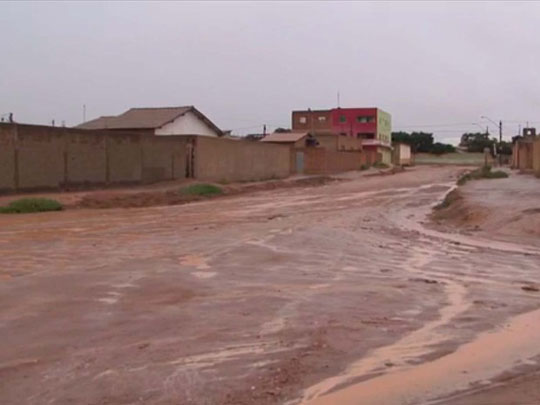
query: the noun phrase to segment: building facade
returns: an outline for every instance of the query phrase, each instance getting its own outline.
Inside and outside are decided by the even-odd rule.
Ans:
[[[292,129],[296,131],[304,130],[309,131],[315,135],[321,146],[329,148],[336,144],[338,150],[360,150],[365,149],[375,152],[378,156],[378,161],[387,164],[392,164],[391,114],[377,108],[337,108],[326,110],[308,110],[292,111]]]
[[[80,129],[99,130],[119,130],[123,131],[128,130],[159,136],[182,135],[192,135],[216,137],[222,136],[223,132],[211,121],[203,114],[193,106],[178,107],[138,108],[133,108],[117,116],[103,116],[93,120],[80,124],[76,128]]]

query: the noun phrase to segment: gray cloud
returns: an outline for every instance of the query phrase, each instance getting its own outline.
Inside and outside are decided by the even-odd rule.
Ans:
[[[273,126],[290,126],[290,110],[301,108],[323,108],[336,106],[336,92],[341,91],[341,106],[378,106],[393,114],[394,128],[434,130],[438,139],[455,141],[463,131],[479,130],[471,122],[480,122],[480,114],[505,120],[505,134],[516,134],[519,123],[539,121],[540,56],[535,16],[540,16],[540,4],[511,2],[445,3],[403,2],[369,3],[338,2],[198,3],[60,3],[28,3],[0,3],[0,35],[3,39],[0,67],[0,114],[13,111],[20,122],[47,123],[54,119],[73,125],[82,121],[82,105],[87,104],[87,118],[119,113],[132,106],[196,105],[222,128],[234,128],[240,133],[258,131],[263,123]],[[407,127],[417,125],[464,123],[443,127]]]

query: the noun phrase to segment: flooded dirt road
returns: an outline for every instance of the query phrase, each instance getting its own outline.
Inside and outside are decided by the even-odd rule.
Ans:
[[[427,213],[454,186],[460,167],[418,167],[401,174],[383,176],[343,175],[346,180],[322,186],[267,191],[177,206],[129,209],[83,210],[0,218],[0,402],[10,404],[375,404],[473,403],[462,398],[481,400],[486,387],[501,390],[507,380],[524,375],[533,378],[540,369],[540,292],[540,247],[517,232],[492,240],[489,233],[480,231],[464,234],[428,225]],[[515,399],[520,395],[537,395],[530,389],[508,394]],[[518,382],[534,387],[534,379]]]

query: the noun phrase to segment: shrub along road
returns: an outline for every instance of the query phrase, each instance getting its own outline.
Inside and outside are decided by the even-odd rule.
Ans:
[[[518,374],[530,374],[537,370],[539,323],[533,327],[540,305],[538,292],[540,249],[527,243],[529,237],[491,240],[488,233],[458,233],[451,229],[424,225],[432,206],[441,200],[463,170],[458,167],[417,167],[395,175],[360,177],[354,173],[340,176],[349,180],[313,187],[278,189],[172,206],[99,210],[85,209],[22,215],[1,215],[0,240],[0,402],[23,404],[128,404],[204,404],[357,403],[359,398],[376,398],[376,403],[421,403],[450,395]],[[489,190],[511,179],[468,182],[463,191],[489,181]],[[500,358],[477,347],[498,347]],[[413,384],[429,377],[427,386]],[[471,351],[480,355],[472,362]]]

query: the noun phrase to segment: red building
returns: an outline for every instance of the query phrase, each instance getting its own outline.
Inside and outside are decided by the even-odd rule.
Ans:
[[[340,137],[348,137],[346,144],[351,145],[352,138],[357,140],[358,149],[366,149],[375,151],[379,156],[379,161],[390,165],[392,159],[391,134],[391,115],[378,108],[336,108],[328,110],[314,110],[292,111],[292,129],[310,131],[319,141],[322,146],[326,144],[345,144],[345,142],[339,142]],[[325,142],[323,137],[339,137],[337,142]]]

